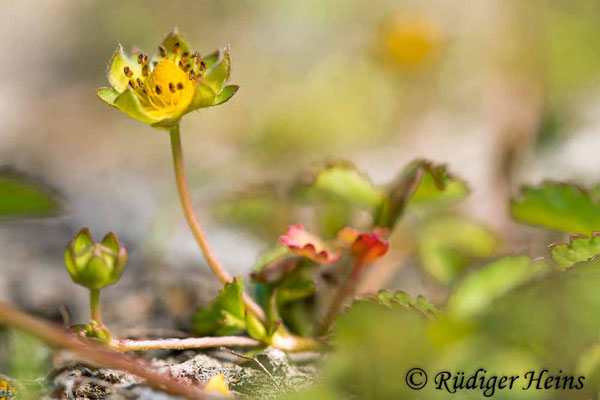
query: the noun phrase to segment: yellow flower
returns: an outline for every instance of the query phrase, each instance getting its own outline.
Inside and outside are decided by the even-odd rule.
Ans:
[[[413,15],[414,16],[394,15],[385,20],[381,27],[380,34],[380,39],[385,57],[390,61],[398,66],[408,68],[413,68],[418,67],[432,60],[435,56],[440,46],[441,38],[441,33],[437,24],[431,19],[425,16]]]
[[[204,388],[206,391],[219,393],[227,397],[232,396],[226,384],[224,375],[216,375],[211,377],[209,381],[205,384]]]
[[[198,52],[192,52],[178,32],[174,30],[159,44],[157,54],[150,59],[147,53],[137,52],[133,59],[124,53],[122,45],[117,48],[107,68],[107,76],[112,88],[96,88],[96,93],[103,102],[134,118],[157,127],[167,128],[178,123],[182,116],[197,109],[218,105],[230,99],[239,90],[237,85],[224,86],[229,77],[231,62],[228,47],[202,58]]]
[[[11,384],[10,380],[3,375],[0,374],[0,400],[9,400],[15,398],[16,392],[16,391],[15,387]]]

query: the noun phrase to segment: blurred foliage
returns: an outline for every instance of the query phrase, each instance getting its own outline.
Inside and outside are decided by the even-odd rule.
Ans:
[[[597,295],[597,288],[600,283],[600,260],[588,261],[577,265],[567,272],[560,272],[530,261],[526,256],[505,258],[483,268],[476,281],[460,286],[455,295],[480,304],[477,314],[441,310],[430,318],[424,318],[418,309],[411,307],[385,307],[377,302],[359,301],[343,316],[338,319],[335,339],[336,351],[325,363],[323,381],[303,393],[282,396],[287,399],[313,398],[319,400],[346,398],[374,399],[457,398],[481,398],[485,390],[459,390],[455,395],[435,388],[435,374],[440,371],[465,371],[465,378],[480,368],[486,369],[485,376],[516,375],[520,377],[513,389],[496,390],[491,397],[496,399],[590,399],[597,393],[600,381],[595,373],[599,365],[596,348],[600,326],[600,299]],[[522,390],[526,383],[525,372],[549,369],[549,375],[576,376],[586,370],[583,390]],[[407,388],[405,374],[414,367],[422,368],[430,376],[427,385],[419,392]],[[482,302],[476,302],[488,293],[495,293]]]
[[[394,181],[384,187],[374,185],[368,177],[356,169],[352,163],[341,160],[335,160],[313,165],[290,182],[283,182],[251,187],[219,203],[215,208],[215,214],[224,221],[242,226],[267,238],[274,238],[283,232],[283,227],[295,223],[307,214],[306,206],[311,206],[312,214],[320,234],[325,237],[334,237],[338,230],[344,227],[353,225],[356,221],[368,219],[371,225],[382,227],[393,227],[408,205],[416,209],[438,209],[463,199],[469,192],[468,186],[460,179],[448,172],[445,166],[432,163],[425,160],[418,160],[409,164]]]
[[[519,221],[547,228],[554,229],[570,233],[589,234],[600,229],[600,205],[597,198],[592,194],[579,186],[562,183],[546,182],[536,187],[524,187],[519,196],[512,199],[511,208],[513,216]]]
[[[458,216],[438,216],[433,217],[418,228],[417,238],[419,256],[423,269],[439,281],[445,284],[450,284],[462,273],[465,268],[477,259],[484,259],[490,257],[494,252],[497,246],[495,235],[489,230],[474,221]]]
[[[51,216],[55,215],[61,211],[63,203],[62,197],[53,189],[43,182],[9,168],[0,169],[0,220],[8,218],[40,217]]]
[[[442,207],[465,198],[469,194],[469,189],[465,182],[449,173],[444,165],[435,164],[426,160],[415,160],[403,169],[395,180],[389,184],[383,199],[377,210],[375,221],[377,226],[393,228],[396,223],[407,207]]]

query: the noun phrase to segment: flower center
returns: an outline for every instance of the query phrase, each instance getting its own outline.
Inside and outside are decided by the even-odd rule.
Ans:
[[[180,53],[180,46],[178,42],[174,46],[172,53],[168,54],[163,46],[159,46],[160,61],[154,61],[152,71],[148,64],[148,55],[143,53],[138,54],[138,63],[142,65],[141,76],[136,76],[131,68],[124,66],[124,74],[129,78],[129,85],[134,91],[147,113],[157,118],[168,118],[177,117],[184,113],[194,98],[196,80],[206,68],[198,53],[191,55],[187,52]]]
[[[144,87],[146,91],[148,101],[152,107],[165,112],[176,114],[185,111],[193,99],[195,80],[191,80],[188,75],[171,60],[167,59],[158,63],[154,69],[145,80]]]

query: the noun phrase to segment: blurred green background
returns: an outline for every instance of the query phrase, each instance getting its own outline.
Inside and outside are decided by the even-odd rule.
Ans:
[[[67,316],[76,321],[86,320],[86,292],[71,283],[62,263],[62,249],[80,227],[88,226],[96,237],[114,230],[130,251],[131,261],[120,284],[105,291],[106,302],[127,307],[107,307],[107,320],[118,330],[185,322],[193,306],[211,297],[217,290],[179,210],[173,180],[167,134],[146,126],[102,105],[92,90],[107,84],[104,69],[117,44],[153,51],[160,39],[176,25],[191,45],[204,54],[230,43],[233,63],[231,81],[242,88],[228,104],[187,116],[182,123],[184,150],[195,203],[218,254],[234,274],[248,274],[259,253],[273,244],[286,225],[302,222],[302,210],[292,214],[276,196],[279,185],[296,180],[310,164],[330,157],[349,159],[379,185],[390,181],[404,165],[419,157],[450,165],[449,169],[469,183],[472,192],[467,200],[438,214],[414,214],[392,237],[392,251],[363,284],[365,292],[382,287],[400,288],[444,304],[449,286],[464,268],[478,266],[483,258],[524,251],[534,257],[545,255],[547,244],[566,235],[515,224],[508,211],[508,200],[521,184],[548,178],[598,185],[600,161],[596,154],[599,140],[600,3],[590,0],[474,1],[357,1],[157,1],[3,1],[0,5],[0,144],[0,163],[44,181],[60,194],[64,214],[49,219],[5,220],[0,226],[0,297],[59,322]],[[479,239],[461,242],[451,235],[458,230]],[[251,198],[259,199],[245,208],[236,205]],[[460,268],[448,273],[446,260]]]

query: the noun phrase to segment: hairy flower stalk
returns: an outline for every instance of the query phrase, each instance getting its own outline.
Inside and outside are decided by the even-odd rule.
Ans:
[[[210,246],[203,230],[198,221],[196,214],[194,210],[189,192],[189,187],[185,173],[183,159],[183,154],[179,129],[178,124],[170,130],[171,143],[175,175],[178,191],[182,206],[186,219],[195,238],[203,253],[207,263],[218,278],[224,283],[230,282],[233,278],[223,266]],[[265,314],[261,307],[253,301],[251,297],[243,293],[244,302],[248,309],[260,319],[265,321]]]

